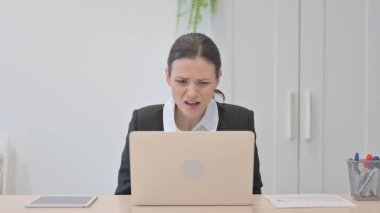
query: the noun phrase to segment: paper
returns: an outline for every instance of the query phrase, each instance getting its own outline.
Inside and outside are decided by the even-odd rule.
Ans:
[[[274,205],[278,208],[320,208],[343,207],[355,207],[354,204],[336,195],[316,194],[294,194],[292,195],[265,195],[266,198],[271,201],[273,205]]]

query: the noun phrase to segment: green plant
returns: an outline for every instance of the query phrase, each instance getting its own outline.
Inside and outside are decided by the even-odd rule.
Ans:
[[[176,31],[178,31],[179,25],[181,18],[182,18],[188,14],[189,15],[188,24],[188,29],[192,29],[193,32],[197,32],[197,29],[200,23],[202,23],[203,19],[201,9],[207,10],[208,7],[209,9],[212,17],[214,16],[217,10],[217,8],[218,0],[191,0],[190,11],[183,11],[182,7],[184,6],[187,1],[188,0],[178,0],[177,15],[177,20]]]

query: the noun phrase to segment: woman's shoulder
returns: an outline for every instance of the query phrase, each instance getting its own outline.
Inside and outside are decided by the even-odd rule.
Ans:
[[[217,102],[219,112],[227,113],[231,114],[230,113],[234,114],[237,113],[239,114],[242,113],[244,114],[249,113],[247,114],[252,113],[252,110],[246,108],[242,106],[232,104],[222,103]]]
[[[137,131],[138,130],[144,130],[146,131],[151,130],[155,130],[159,131],[163,129],[163,104],[160,104],[156,105],[151,105],[140,108],[135,110],[134,113],[133,119],[135,123]]]
[[[217,103],[218,107],[219,119],[219,130],[250,130],[254,131],[254,116],[253,111],[244,107],[232,104],[221,103]]]
[[[136,110],[142,113],[151,113],[158,112],[163,110],[164,104],[158,104],[154,105],[151,105],[145,106],[141,108],[140,108]]]
[[[158,118],[162,118],[163,110],[164,105],[162,104],[158,104],[156,105],[151,105],[140,108],[135,110],[135,112],[140,119],[142,118],[147,119]]]

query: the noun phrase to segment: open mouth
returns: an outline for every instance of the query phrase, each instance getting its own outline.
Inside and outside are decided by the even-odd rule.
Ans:
[[[186,104],[190,106],[196,106],[201,103],[197,101],[186,100],[188,101],[185,101],[185,105]]]

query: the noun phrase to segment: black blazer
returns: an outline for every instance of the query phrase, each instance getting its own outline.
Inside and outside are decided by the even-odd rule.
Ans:
[[[133,131],[163,131],[163,105],[152,105],[136,110],[134,110],[132,118],[129,125],[129,129],[124,150],[122,155],[121,164],[118,177],[118,185],[115,193],[116,195],[123,194],[131,194],[130,166],[129,143],[129,133]],[[254,124],[254,115],[253,111],[239,106],[221,103],[217,103],[219,116],[219,121],[217,129],[218,131],[249,130],[255,133]],[[261,188],[263,185],[261,179],[260,166],[257,147],[255,143],[254,169],[253,190],[253,194],[261,194]]]

